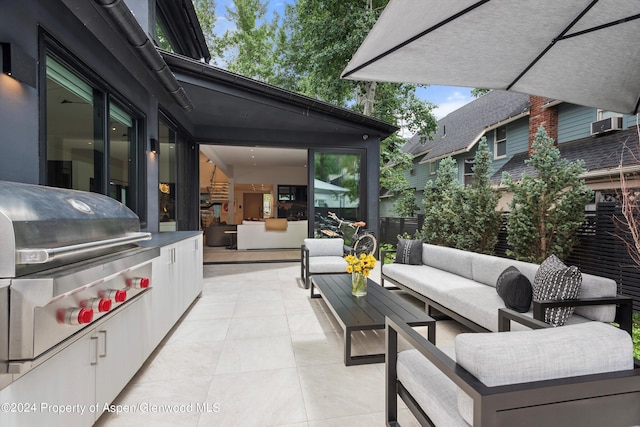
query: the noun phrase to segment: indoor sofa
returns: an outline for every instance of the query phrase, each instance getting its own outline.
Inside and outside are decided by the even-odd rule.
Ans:
[[[476,332],[495,332],[499,331],[498,318],[498,309],[509,308],[496,289],[496,282],[507,268],[514,267],[533,284],[540,266],[536,264],[428,244],[414,244],[411,255],[407,250],[410,241],[400,241],[395,262],[384,264],[381,269],[382,286],[389,282],[425,302],[426,308],[430,314],[437,315],[432,309],[456,320]],[[561,324],[576,324],[595,320],[603,322],[620,322],[620,327],[631,334],[632,314],[632,299],[618,296],[616,281],[606,278],[578,272],[582,276],[578,299],[569,297],[566,301],[534,299],[522,312],[529,317],[545,321],[545,314],[550,307],[576,307],[574,312]],[[528,329],[518,323],[515,329]],[[386,251],[380,257],[384,260]]]
[[[289,221],[285,219],[279,219],[269,218],[262,221],[249,221],[245,220],[237,226],[237,250],[258,249],[299,249],[308,234],[308,221],[304,220],[300,221]]]

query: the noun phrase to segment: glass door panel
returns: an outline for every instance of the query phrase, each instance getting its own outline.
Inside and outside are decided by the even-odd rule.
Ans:
[[[315,152],[314,157],[314,171],[313,198],[315,218],[314,223],[314,235],[319,236],[321,227],[326,223],[330,224],[332,220],[327,219],[328,212],[333,212],[340,218],[351,221],[363,220],[363,213],[361,209],[361,194],[362,186],[360,181],[361,173],[362,155],[355,153],[335,153]]]

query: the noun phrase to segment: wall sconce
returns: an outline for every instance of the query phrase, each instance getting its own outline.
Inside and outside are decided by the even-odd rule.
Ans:
[[[0,44],[1,56],[0,61],[2,72],[15,79],[35,88],[36,86],[36,60],[19,48],[14,44],[2,42]]]
[[[159,143],[158,139],[152,138],[149,141],[149,151],[155,154],[159,153]]]
[[[362,138],[365,142],[369,137],[369,135],[367,134],[364,134],[363,133]]]

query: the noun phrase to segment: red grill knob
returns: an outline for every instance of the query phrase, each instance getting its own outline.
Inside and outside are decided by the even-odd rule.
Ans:
[[[93,309],[85,308],[81,309],[80,308],[77,318],[78,324],[83,324],[90,323],[93,319]]]
[[[127,295],[126,290],[116,290],[115,293],[114,298],[115,302],[120,303],[125,301],[127,297]]]
[[[121,303],[125,301],[127,297],[127,295],[126,290],[108,290],[106,291],[101,291],[99,294],[100,298],[105,299],[107,299],[115,301],[115,303]]]
[[[143,277],[136,277],[131,279],[127,279],[127,285],[136,289],[144,289],[149,287],[150,282],[149,278]]]
[[[110,299],[101,299],[98,303],[98,311],[101,312],[106,312],[110,310],[112,306],[112,300]]]
[[[75,309],[61,310],[58,312],[57,319],[60,323],[66,323],[64,324],[74,325],[90,323],[93,319],[93,309],[89,308],[73,308]]]
[[[83,308],[91,308],[100,312],[105,312],[110,310],[112,306],[112,300],[109,298],[105,298],[105,293],[101,291],[101,298],[97,298],[86,300],[81,302],[80,306]]]

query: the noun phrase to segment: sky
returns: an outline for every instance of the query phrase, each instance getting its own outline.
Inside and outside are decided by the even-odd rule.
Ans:
[[[437,106],[433,112],[437,119],[441,119],[451,112],[474,100],[470,93],[472,89],[470,88],[445,86],[430,86],[426,88],[418,88],[417,94],[419,98],[429,101]],[[216,8],[215,12],[217,17],[215,33],[219,35],[223,34],[225,31],[233,28],[233,24],[226,19],[226,6],[232,6],[233,0],[216,0]],[[280,16],[284,16],[284,9],[286,4],[292,4],[296,0],[267,0],[268,6],[267,19],[272,19],[273,13],[277,12]]]

